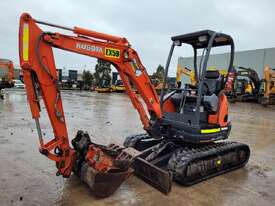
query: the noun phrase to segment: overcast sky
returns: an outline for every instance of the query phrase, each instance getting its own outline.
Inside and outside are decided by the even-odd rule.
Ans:
[[[159,64],[165,64],[171,42],[170,37],[176,35],[204,29],[210,29],[224,32],[232,35],[235,41],[236,50],[244,50],[269,47],[275,47],[275,31],[274,20],[275,0],[200,0],[192,0],[188,1],[184,0],[157,1],[143,0],[134,1],[126,0],[107,0],[103,1],[81,0],[45,0],[41,1],[37,0],[0,0],[0,6],[1,10],[0,15],[0,58],[7,58],[13,60],[15,64],[19,64],[18,57],[18,33],[19,17],[22,12],[29,12],[34,18],[66,26],[79,26],[102,32],[126,37],[139,54],[143,63],[151,74]],[[56,64],[58,68],[76,68],[83,69],[85,64],[87,69],[93,69],[95,63],[95,59],[59,50],[55,51],[56,57]],[[190,50],[186,49],[175,55],[190,56]],[[173,67],[175,67],[177,56],[175,56]]]

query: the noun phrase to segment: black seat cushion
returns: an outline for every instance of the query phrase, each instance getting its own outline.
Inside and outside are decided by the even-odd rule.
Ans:
[[[205,81],[203,85],[202,93],[205,94],[211,95],[212,94],[217,94],[222,90],[223,86],[224,78],[219,72],[220,71],[214,70],[208,70],[207,72],[206,70]]]
[[[207,70],[206,73],[205,78],[210,79],[218,79],[220,75],[219,71],[215,70]]]

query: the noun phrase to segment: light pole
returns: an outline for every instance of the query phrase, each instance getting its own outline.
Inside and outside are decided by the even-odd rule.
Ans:
[[[84,65],[83,75],[83,79],[84,89],[86,88],[85,80],[86,70],[86,65]]]

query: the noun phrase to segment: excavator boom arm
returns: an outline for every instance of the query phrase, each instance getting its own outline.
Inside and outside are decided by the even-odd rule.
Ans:
[[[119,73],[133,105],[138,111],[142,122],[146,130],[150,130],[150,119],[138,97],[131,87],[131,82],[140,93],[149,113],[158,119],[162,118],[162,115],[158,96],[151,83],[150,79],[135,50],[131,48],[127,40],[124,38],[108,35],[77,27],[69,28],[40,21],[33,19],[29,14],[25,13],[20,17],[19,38],[19,47],[20,63],[23,70],[23,75],[32,116],[35,119],[40,143],[40,152],[56,162],[59,174],[65,176],[69,176],[72,170],[75,157],[75,152],[70,147],[60,92],[58,88],[57,74],[52,47],[84,55],[101,59],[112,63]],[[40,105],[39,101],[42,96],[54,133],[54,137],[49,141],[45,143],[42,134],[39,122],[40,112]],[[59,33],[44,32],[39,28],[38,24],[42,24],[71,31],[77,35],[66,35]]]

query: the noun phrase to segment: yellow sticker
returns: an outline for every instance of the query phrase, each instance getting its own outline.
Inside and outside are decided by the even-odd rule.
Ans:
[[[209,133],[213,133],[220,132],[220,128],[214,128],[212,129],[203,129],[202,128],[201,133],[205,134]]]
[[[23,46],[23,59],[24,61],[28,61],[29,57],[29,25],[26,23],[24,23],[23,28],[23,40],[22,44],[23,42],[22,48]]]
[[[120,50],[119,49],[109,48],[105,48],[105,55],[106,57],[115,58],[120,58]]]

